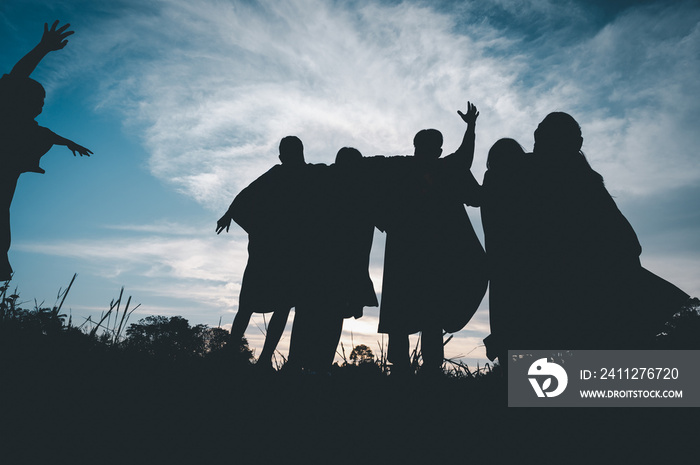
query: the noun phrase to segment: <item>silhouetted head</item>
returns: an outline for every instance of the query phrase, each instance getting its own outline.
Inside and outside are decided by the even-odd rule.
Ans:
[[[595,181],[603,183],[603,177],[592,169],[581,149],[583,143],[583,139],[580,126],[573,117],[566,113],[560,112],[552,112],[539,125],[535,133],[534,154],[545,155],[548,163],[556,162],[570,167],[580,173],[590,174]]]
[[[305,163],[303,149],[303,145],[300,139],[295,136],[287,136],[282,139],[279,146],[279,159],[284,164],[301,164]]]
[[[335,164],[340,165],[347,165],[356,163],[362,159],[362,155],[360,151],[354,148],[350,147],[342,147],[338,152],[335,160]]]
[[[414,156],[426,159],[438,159],[442,153],[443,136],[437,129],[425,129],[418,132],[415,136],[413,141],[414,145]]]
[[[3,116],[21,120],[24,119],[33,119],[41,113],[43,109],[46,93],[44,87],[38,82],[30,78],[5,77],[2,95],[0,95],[0,106]]]
[[[525,155],[525,151],[519,143],[513,139],[507,138],[503,138],[494,143],[494,144],[489,151],[487,161],[487,168],[490,170],[495,170],[499,171],[512,168],[518,164]]]
[[[535,138],[534,152],[537,154],[550,155],[555,155],[576,154],[580,152],[582,146],[583,140],[580,126],[573,117],[566,113],[560,112],[553,112],[546,116],[544,120],[540,123],[534,134]]]

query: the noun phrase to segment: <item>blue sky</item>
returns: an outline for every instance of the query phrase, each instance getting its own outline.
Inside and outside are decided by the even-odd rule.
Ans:
[[[141,307],[131,321],[149,314],[182,315],[194,323],[231,323],[246,259],[247,236],[238,228],[216,237],[214,224],[239,190],[276,163],[276,146],[283,135],[296,134],[304,141],[308,162],[331,162],[339,147],[355,146],[366,155],[412,153],[411,140],[417,130],[431,126],[443,131],[447,154],[458,146],[464,126],[456,113],[469,99],[480,108],[474,174],[482,179],[488,147],[501,137],[512,137],[531,150],[535,126],[551,111],[569,111],[583,127],[584,151],[640,237],[643,265],[697,297],[700,293],[700,157],[700,98],[700,4],[694,1],[599,2],[595,1],[499,0],[478,2],[356,1],[93,0],[4,0],[0,5],[0,65],[4,74],[40,39],[44,22],[70,22],[75,32],[65,49],[48,55],[32,76],[47,87],[46,105],[38,123],[93,150],[93,158],[75,158],[63,146],[52,149],[41,162],[47,174],[22,174],[12,208],[14,283],[24,300],[51,303],[75,272],[79,275],[66,303],[77,321],[106,309],[122,285]],[[487,298],[475,318],[447,347],[445,355],[483,364],[485,356],[481,340],[488,332]],[[377,350],[377,309],[367,309],[364,319],[345,323],[344,346],[362,342]],[[371,268],[377,289],[381,289],[382,235],[377,233]],[[247,331],[253,346],[261,348],[260,317]],[[481,228],[478,210],[468,209],[478,232]],[[279,346],[285,352],[289,336]]]

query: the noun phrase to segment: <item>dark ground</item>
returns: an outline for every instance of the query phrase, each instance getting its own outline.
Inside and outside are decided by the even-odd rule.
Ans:
[[[507,408],[505,386],[496,375],[475,378],[388,377],[371,368],[344,367],[330,375],[286,375],[282,373],[259,373],[249,367],[233,368],[218,361],[179,364],[154,360],[138,362],[101,354],[98,359],[65,358],[64,354],[37,353],[23,360],[4,357],[1,361],[0,410],[0,464],[44,463],[203,464],[208,463],[257,464],[288,463],[298,464],[503,463],[696,463],[698,410],[686,408]]]

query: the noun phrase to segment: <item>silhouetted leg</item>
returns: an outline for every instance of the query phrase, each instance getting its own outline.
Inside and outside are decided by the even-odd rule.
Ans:
[[[332,365],[335,357],[336,350],[340,340],[343,324],[343,319],[338,312],[328,312],[330,313],[326,319],[327,323],[324,325],[323,332],[319,335],[322,339],[322,346],[319,351],[319,365],[318,369],[325,371],[329,369]]]
[[[10,247],[11,239],[9,216],[10,218],[9,209],[9,203],[6,208],[0,205],[0,281],[6,281],[10,279],[12,275],[12,269],[9,262],[8,253]]]
[[[310,370],[320,372],[329,370],[332,364],[342,328],[342,318],[338,313],[319,306],[312,305],[297,308],[294,321],[290,346],[289,362],[292,368],[306,368]]]
[[[286,326],[286,325],[291,308],[287,308],[274,311],[268,325],[263,349],[259,358],[256,364],[263,366],[272,366],[272,358]]]
[[[11,279],[13,271],[9,262],[8,253],[6,252],[0,252],[0,282],[7,281]]]
[[[433,328],[422,331],[421,339],[421,346],[423,362],[423,370],[436,371],[440,371],[444,360],[444,352],[442,328]]]
[[[507,373],[508,363],[508,358],[507,351],[504,351],[498,355],[498,360],[503,378],[507,380],[507,376],[508,372]]]
[[[11,242],[10,208],[17,182],[17,175],[8,175],[0,170],[0,281],[6,281],[10,279],[13,272],[9,262],[8,253]]]
[[[406,372],[410,368],[409,345],[409,338],[407,334],[395,333],[390,333],[389,335],[387,357],[388,361],[392,363],[395,373],[402,371]]]
[[[241,344],[245,332],[249,324],[252,314],[252,310],[244,309],[239,308],[234,319],[231,331],[231,344],[237,346]]]
[[[311,341],[311,334],[313,330],[313,321],[312,312],[310,308],[297,306],[295,309],[295,314],[292,329],[288,359],[288,367],[294,369],[299,369],[308,367]]]

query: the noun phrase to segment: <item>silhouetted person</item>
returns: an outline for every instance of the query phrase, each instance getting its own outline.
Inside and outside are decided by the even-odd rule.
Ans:
[[[42,85],[29,77],[39,63],[49,52],[62,49],[67,43],[66,38],[75,32],[67,30],[69,23],[57,29],[58,21],[55,21],[50,28],[45,24],[42,38],[38,45],[17,62],[10,73],[0,78],[0,163],[0,280],[5,281],[11,279],[12,271],[7,254],[9,250],[11,240],[10,225],[10,207],[20,173],[26,172],[45,173],[39,165],[40,158],[50,150],[53,145],[64,145],[75,154],[90,156],[91,151],[38,125],[34,120],[42,111],[45,97],[45,91]]]
[[[489,151],[487,161],[487,170],[484,176],[483,186],[483,201],[480,209],[484,233],[489,275],[489,314],[491,333],[485,340],[488,357],[493,361],[497,356],[501,365],[505,367],[507,356],[505,341],[510,341],[522,328],[522,319],[528,317],[522,310],[522,294],[527,290],[522,288],[523,274],[527,272],[527,262],[523,261],[522,252],[528,245],[523,243],[523,231],[528,228],[528,206],[526,202],[522,202],[526,179],[523,172],[526,161],[526,154],[522,146],[512,139],[505,138],[497,141]]]
[[[337,194],[338,208],[336,216],[334,257],[335,269],[335,281],[339,287],[342,307],[341,313],[344,318],[354,317],[359,319],[363,314],[363,308],[379,306],[373,284],[369,275],[369,263],[374,233],[374,225],[370,217],[367,202],[372,201],[366,197],[367,191],[359,182],[363,156],[356,148],[344,147],[338,151],[335,162],[331,167],[333,180]]]
[[[633,228],[619,210],[604,185],[602,176],[592,169],[581,150],[583,140],[579,124],[569,114],[556,112],[548,115],[539,125],[535,133],[535,146],[527,172],[522,173],[528,181],[522,193],[530,207],[527,217],[530,227],[524,230],[526,248],[522,251],[530,264],[527,273],[523,273],[523,286],[530,291],[523,293],[522,311],[528,315],[527,324],[522,324],[520,334],[508,344],[508,348],[545,349],[586,349],[639,348],[653,337],[653,325],[663,321],[663,313],[684,303],[688,296],[676,287],[642,268],[640,262],[641,247]],[[666,303],[660,308],[649,304],[657,299]]]
[[[261,366],[271,367],[272,357],[283,332],[291,309],[297,304],[304,257],[303,251],[310,220],[309,205],[312,201],[308,172],[314,167],[305,163],[302,141],[293,135],[282,139],[279,146],[280,165],[276,165],[249,185],[238,194],[227,211],[217,223],[217,234],[224,230],[228,231],[232,220],[239,224],[249,235],[248,253],[249,257],[242,281],[238,309],[231,331],[232,344],[240,344],[253,312],[273,312],[267,331],[264,346],[257,363]]]
[[[317,199],[309,208],[317,211],[313,231],[309,232],[310,241],[305,254],[305,272],[296,309],[289,358],[290,365],[316,372],[325,372],[331,367],[340,338],[344,318],[361,318],[364,306],[377,306],[378,302],[368,270],[374,227],[369,216],[364,186],[360,179],[362,155],[357,149],[346,147],[339,150],[334,164],[322,173],[322,184],[315,184],[320,191]]]
[[[421,332],[423,368],[427,373],[440,371],[444,357],[442,331],[453,332],[461,330],[475,312],[486,290],[485,255],[471,224],[463,204],[478,206],[480,202],[480,187],[470,171],[474,153],[475,124],[478,113],[474,105],[468,104],[467,114],[459,113],[467,125],[462,143],[455,153],[442,158],[442,134],[434,129],[421,130],[414,137],[414,157],[391,157],[373,160],[374,165],[385,165],[386,188],[378,203],[384,203],[377,213],[377,226],[386,233],[386,243],[379,332],[389,334],[388,358],[395,372],[407,371],[410,367],[409,334]]]

